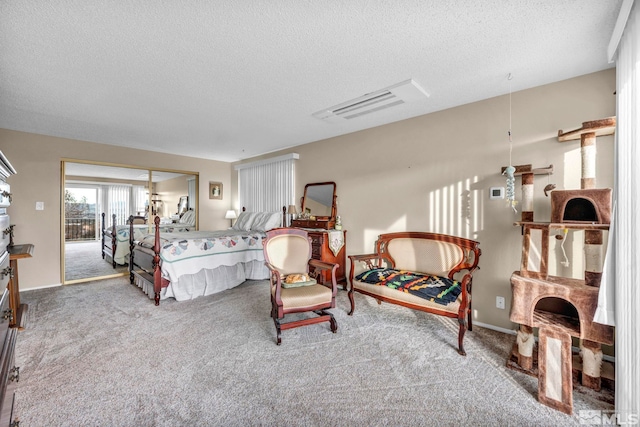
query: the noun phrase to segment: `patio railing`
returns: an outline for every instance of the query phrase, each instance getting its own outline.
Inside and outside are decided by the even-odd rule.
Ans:
[[[94,216],[90,218],[65,218],[65,241],[71,241],[94,240],[96,239],[96,220]]]

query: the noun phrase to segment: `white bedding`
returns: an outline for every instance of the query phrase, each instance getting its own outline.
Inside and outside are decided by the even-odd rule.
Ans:
[[[229,229],[231,230],[160,233],[161,243],[161,248],[160,252],[162,277],[174,283],[183,275],[197,274],[201,269],[212,269],[221,266],[233,266],[239,263],[254,261],[264,262],[262,243],[265,233],[256,231],[241,231]],[[136,244],[149,249],[153,248],[155,240],[155,235],[144,235]]]
[[[242,212],[240,218],[251,215],[252,221],[243,224],[243,229],[234,228],[225,230],[160,233],[161,245],[160,255],[162,277],[171,283],[160,291],[160,299],[172,297],[179,301],[186,300],[219,292],[239,285],[247,280],[264,280],[269,278],[269,271],[265,265],[262,241],[266,236],[265,231],[280,226],[282,214],[278,212],[257,214]],[[136,241],[136,251],[142,250],[152,254],[155,240],[155,234],[146,234]],[[152,298],[154,297],[154,285],[138,279],[136,283]]]
[[[114,260],[117,264],[123,265],[129,262],[130,248],[130,242],[129,238],[130,230],[130,225],[116,225],[116,248]],[[134,240],[139,240],[154,230],[153,225],[150,229],[148,224],[134,224]],[[160,230],[163,232],[178,232],[189,231],[191,227],[186,225],[177,223],[177,224],[160,225]],[[105,235],[111,238],[112,227],[105,230]]]

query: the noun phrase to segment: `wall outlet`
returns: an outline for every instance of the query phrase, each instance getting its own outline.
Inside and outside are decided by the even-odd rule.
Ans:
[[[44,202],[36,202],[36,210],[44,210]]]
[[[501,296],[497,296],[496,299],[496,308],[501,309],[505,309],[505,298]]]

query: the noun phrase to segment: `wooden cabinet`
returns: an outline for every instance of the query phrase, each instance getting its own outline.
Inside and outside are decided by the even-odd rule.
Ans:
[[[9,327],[14,321],[16,315],[10,306],[11,297],[8,285],[15,275],[10,265],[9,247],[12,243],[12,231],[6,208],[10,206],[11,202],[10,186],[5,179],[16,172],[1,151],[0,153],[0,223],[3,227],[0,231],[2,235],[0,242],[0,292],[1,296],[0,302],[0,427],[13,425],[13,415],[14,389],[19,377],[19,368],[15,367],[14,353],[18,329]]]
[[[345,290],[347,285],[345,268],[346,264],[346,230],[337,231],[335,230],[306,230],[312,241],[312,258],[323,261],[339,264],[336,274],[337,283],[342,285]],[[342,246],[335,256],[330,245],[330,237],[333,232],[342,234]],[[320,279],[321,283],[330,283],[331,279],[329,271],[323,271]]]
[[[322,229],[333,229],[335,226],[335,220],[319,220],[299,219],[295,219],[291,221],[291,227],[303,228]]]
[[[14,400],[14,390],[19,378],[19,369],[15,365],[14,353],[17,334],[17,329],[9,327],[9,323],[12,317],[12,312],[9,306],[9,290],[5,288],[0,303],[0,343],[2,343],[2,349],[0,355],[0,426],[8,426],[12,425]]]
[[[13,320],[10,324],[10,327],[17,327],[21,329],[23,328],[24,319],[28,306],[20,302],[18,267],[18,260],[20,259],[32,257],[34,246],[31,244],[22,244],[18,245],[13,245],[8,248],[10,259],[11,274],[9,282],[7,286],[9,290],[10,300],[10,308],[13,314]]]

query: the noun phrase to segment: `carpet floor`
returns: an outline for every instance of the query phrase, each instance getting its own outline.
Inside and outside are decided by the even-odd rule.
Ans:
[[[579,410],[612,410],[612,406],[590,395],[574,391],[574,416],[563,414],[537,402],[537,379],[504,367],[514,337],[476,326],[465,337],[466,358],[457,354],[457,322],[387,304],[378,305],[374,300],[357,294],[355,315],[347,316],[349,305],[346,291],[339,291],[335,314],[339,327],[335,335],[326,323],[283,331],[281,347],[275,344],[275,329],[271,321],[268,282],[250,280],[232,290],[188,301],[163,300],[158,307],[125,277],[21,293],[22,302],[28,304],[25,329],[18,333],[16,360],[21,369],[16,395],[16,413],[22,426],[461,426],[540,426],[579,425]]]
[[[103,259],[101,255],[101,241],[91,241],[89,242],[73,242],[65,244],[65,280],[67,281],[108,276],[115,274],[119,274],[128,273],[128,266],[117,265],[115,269],[113,268],[110,260]]]

